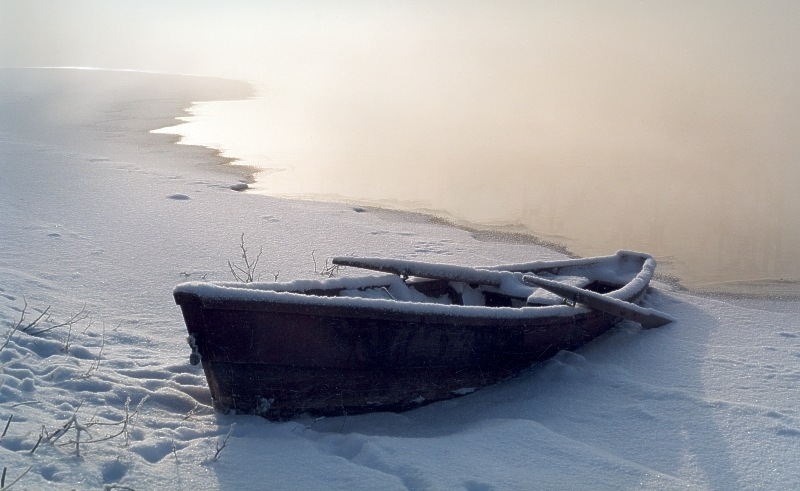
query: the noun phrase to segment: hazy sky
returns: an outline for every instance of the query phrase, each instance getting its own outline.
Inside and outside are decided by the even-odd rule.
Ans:
[[[423,153],[448,150],[438,144],[447,139],[483,140],[491,153],[499,148],[537,146],[532,135],[562,146],[552,158],[575,160],[562,147],[568,145],[581,161],[588,148],[618,159],[617,153],[672,147],[678,138],[687,145],[739,147],[744,136],[769,140],[797,135],[797,119],[780,116],[800,113],[798,87],[800,51],[800,2],[546,1],[335,2],[61,1],[0,0],[0,66],[88,66],[142,69],[227,76],[252,80],[291,104],[300,125],[312,125],[346,148],[347,137],[337,129],[345,128],[362,149],[373,141],[381,152],[390,137]]]
[[[229,147],[262,147],[256,153],[272,159],[268,165],[287,167],[315,161],[314,170],[346,164],[365,172],[377,162],[419,169],[439,168],[446,174],[465,167],[481,175],[488,160],[505,167],[537,165],[634,166],[653,163],[684,167],[772,166],[799,161],[800,111],[800,1],[698,1],[343,1],[339,2],[183,1],[72,1],[0,0],[0,66],[86,66],[216,75],[250,80],[263,92],[262,106],[250,105],[251,114],[236,114],[247,124],[231,132]]]

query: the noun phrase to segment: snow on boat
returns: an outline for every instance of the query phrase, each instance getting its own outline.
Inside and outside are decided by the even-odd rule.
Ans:
[[[656,267],[655,259],[646,254],[622,251],[613,256],[500,266],[479,269],[386,259],[336,258],[334,263],[397,273],[355,278],[336,278],[276,283],[189,282],[178,285],[173,292],[186,324],[194,363],[201,362],[209,385],[214,406],[221,411],[262,415],[268,419],[283,420],[305,413],[318,416],[352,414],[374,411],[401,411],[461,395],[507,378],[534,363],[551,357],[559,351],[574,349],[602,334],[625,317],[652,328],[670,321],[666,315],[634,305],[645,294]]]

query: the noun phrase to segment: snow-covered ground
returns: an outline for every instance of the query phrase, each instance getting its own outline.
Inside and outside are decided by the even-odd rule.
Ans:
[[[5,71],[0,96],[0,430],[0,451],[5,485],[18,489],[469,489],[798,489],[800,479],[800,302],[698,297],[659,282],[645,303],[678,319],[673,325],[647,331],[627,322],[577,352],[564,352],[504,383],[411,412],[272,423],[257,417],[215,414],[210,408],[210,396],[200,367],[190,365],[184,324],[170,293],[178,282],[203,279],[231,280],[226,260],[238,260],[241,233],[253,251],[263,246],[262,279],[311,277],[330,256],[351,254],[405,258],[470,265],[484,265],[563,257],[556,252],[529,244],[489,241],[416,215],[366,210],[343,204],[278,199],[233,191],[243,174],[222,166],[211,150],[175,145],[169,136],[150,134],[194,98],[212,97],[210,89],[182,93],[186,79],[127,73],[128,88],[103,99],[95,90],[121,74],[95,72],[13,75]]]

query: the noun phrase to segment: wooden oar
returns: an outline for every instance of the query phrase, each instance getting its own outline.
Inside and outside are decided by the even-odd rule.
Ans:
[[[405,276],[414,276],[498,287],[503,286],[503,279],[509,276],[507,272],[478,269],[460,266],[439,264],[393,259],[375,258],[336,257],[331,261],[336,265],[355,267]],[[522,277],[522,284],[540,287],[574,302],[580,303],[590,308],[640,323],[645,328],[659,327],[675,320],[666,314],[594,292],[528,274]]]
[[[459,266],[430,263],[393,259],[375,258],[340,257],[333,257],[332,262],[337,265],[354,267],[395,274],[402,276],[416,276],[420,277],[500,287],[504,276],[499,272]]]
[[[594,309],[617,316],[639,323],[645,328],[653,328],[662,326],[674,321],[669,315],[650,308],[644,308],[632,303],[606,296],[601,294],[532,275],[523,275],[522,282],[531,286],[537,286],[570,300]]]

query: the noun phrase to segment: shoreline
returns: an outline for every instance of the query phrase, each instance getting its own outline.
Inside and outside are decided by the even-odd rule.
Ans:
[[[129,146],[141,145],[141,138],[157,138],[165,146],[179,146],[188,158],[174,159],[181,162],[191,161],[189,167],[182,170],[234,177],[239,182],[228,185],[231,190],[271,196],[265,193],[253,192],[249,186],[257,181],[257,175],[261,170],[253,166],[238,164],[238,158],[222,156],[223,151],[215,147],[183,143],[184,137],[178,133],[160,131],[180,124],[196,103],[209,101],[246,100],[255,96],[255,86],[244,81],[202,76],[115,70],[56,68],[0,69],[1,70],[60,70],[62,74],[78,76],[89,75],[111,76],[118,82],[127,79],[123,84],[123,93],[132,89],[145,90],[145,97],[138,93],[133,99],[147,102],[128,120],[130,124],[121,127],[112,120],[98,123],[102,131],[119,133]],[[380,214],[389,214],[408,218],[419,217],[429,222],[466,231],[477,240],[508,244],[517,243],[536,245],[569,257],[578,257],[566,241],[551,240],[543,237],[521,224],[499,225],[478,224],[456,218],[444,211],[430,210],[404,206],[400,203],[376,203],[363,200],[319,196],[301,197],[274,197],[273,198],[335,203],[368,209]],[[657,275],[658,280],[691,294],[724,298],[746,298],[793,301],[800,299],[800,289],[797,282],[776,280],[721,283],[712,288],[694,288],[686,285],[683,279],[669,271],[669,264],[660,259],[661,271]],[[136,161],[165,171],[162,149],[153,153],[156,159],[143,158],[141,152],[136,152]],[[154,95],[151,82],[149,88],[144,88],[153,77],[159,77],[170,82],[156,91],[160,98],[147,100]],[[118,145],[121,139],[116,138],[113,144]],[[120,90],[114,90],[114,95],[119,96]],[[155,116],[149,112],[155,110]]]
[[[454,216],[445,210],[431,210],[390,200],[386,204],[364,199],[320,195],[292,196],[274,195],[248,187],[242,186],[239,191],[285,199],[333,203],[368,209],[381,213],[410,217],[424,217],[428,221],[468,232],[478,240],[502,243],[522,243],[540,246],[569,257],[582,257],[573,250],[569,240],[560,241],[554,238],[548,238],[520,223],[500,224],[494,225],[474,222]],[[677,268],[670,268],[669,261],[656,257],[663,271],[655,275],[657,280],[690,294],[719,298],[763,299],[777,301],[800,301],[800,280],[770,279],[743,281],[728,281],[692,286],[678,273]],[[195,143],[182,143],[185,137],[177,131],[163,132],[178,125],[172,125],[151,130],[152,134],[162,134],[174,136],[174,144],[205,149],[213,153],[219,159],[224,170],[236,175],[247,185],[258,182],[257,174],[267,171],[254,165],[236,164],[242,160],[236,157],[224,157],[222,149]],[[192,102],[182,110],[189,112],[196,102]],[[181,116],[176,116],[174,121],[181,121]],[[213,99],[205,102],[231,99]]]
[[[0,130],[32,142],[61,146],[66,150],[77,153],[110,154],[155,170],[167,171],[197,169],[204,173],[234,175],[240,179],[252,182],[254,169],[233,164],[237,159],[223,157],[218,149],[185,145],[186,159],[164,159],[162,154],[182,141],[180,135],[158,133],[153,130],[176,124],[196,102],[212,100],[244,100],[254,95],[256,89],[248,82],[217,77],[124,70],[104,69],[24,67],[20,68],[0,68],[4,88],[9,91],[9,99],[21,101],[9,103],[7,118],[0,119]],[[48,135],[37,134],[40,124],[48,125]],[[81,123],[87,127],[79,129],[77,139],[71,132]],[[47,107],[51,99],[59,102],[55,110]],[[56,76],[45,76],[45,72],[54,72]],[[84,86],[92,86],[91,94]]]

